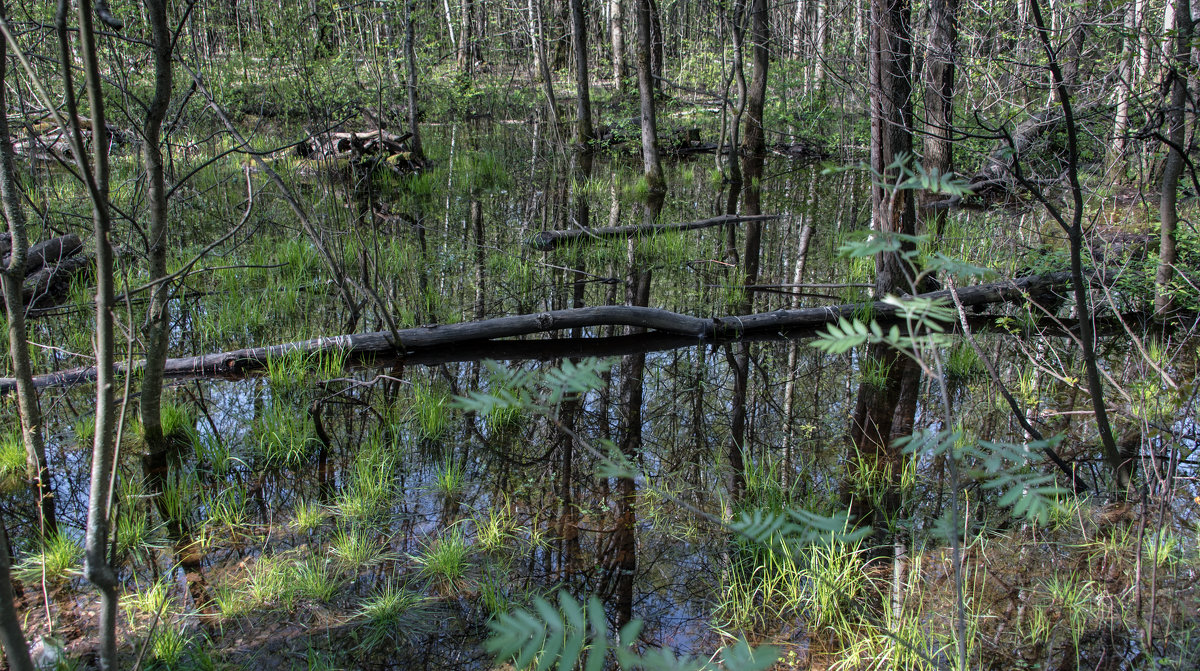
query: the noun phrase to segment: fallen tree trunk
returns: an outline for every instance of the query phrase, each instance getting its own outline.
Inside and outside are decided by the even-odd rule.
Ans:
[[[701,318],[654,308],[626,306],[603,306],[568,309],[453,324],[415,327],[392,332],[384,331],[319,338],[291,343],[167,360],[164,375],[175,377],[239,375],[266,367],[268,360],[298,353],[306,355],[336,351],[356,360],[383,355],[404,356],[453,345],[478,344],[499,339],[577,328],[613,325],[648,328],[664,334],[689,338],[698,343],[738,339],[763,334],[786,335],[790,331],[808,330],[851,317],[863,307],[861,303],[826,307],[776,310],[772,312],[720,318]],[[957,291],[963,306],[970,306],[1016,301],[1043,295],[1070,283],[1069,271],[961,288]],[[85,367],[38,376],[34,380],[37,387],[62,386],[94,381],[96,367]],[[896,317],[896,307],[882,302],[873,303],[873,317],[885,322]],[[922,298],[950,300],[949,290],[920,294]],[[0,395],[16,388],[13,378],[0,378]],[[124,374],[126,366],[118,363],[114,369]],[[134,371],[142,366],[140,361],[133,366]]]
[[[529,241],[530,245],[539,251],[549,251],[563,245],[582,240],[628,238],[643,235],[652,235],[669,232],[695,230],[728,224],[755,221],[766,221],[780,219],[780,215],[724,215],[708,219],[682,223],[637,225],[584,229],[553,231],[543,231]]]

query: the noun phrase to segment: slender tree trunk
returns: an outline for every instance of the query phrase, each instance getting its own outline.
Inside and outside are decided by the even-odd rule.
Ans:
[[[1122,455],[1116,444],[1108,418],[1103,385],[1095,350],[1096,341],[1087,284],[1083,275],[1082,263],[1084,199],[1079,177],[1079,156],[1077,131],[1069,86],[1060,66],[1057,52],[1051,43],[1050,34],[1042,15],[1039,0],[1028,0],[1039,39],[1047,59],[1055,94],[1063,113],[1067,139],[1067,162],[1066,169],[1072,202],[1070,220],[1052,206],[1050,211],[1068,237],[1073,291],[1076,304],[1081,347],[1092,405],[1105,459],[1113,470],[1118,490],[1122,493],[1128,488],[1132,477],[1133,460]]]
[[[417,98],[417,69],[414,45],[414,27],[412,15],[415,0],[406,0],[404,17],[406,34],[405,39],[405,55],[407,67],[407,87],[408,119],[409,131],[413,136],[409,139],[412,157],[416,160],[425,160],[419,130],[419,112]]]
[[[664,193],[666,189],[657,142],[656,106],[654,97],[655,89],[652,72],[651,15],[650,0],[635,0],[637,9],[638,57],[637,63],[640,103],[643,166],[646,180],[651,193]]]
[[[85,544],[85,575],[101,592],[99,619],[99,647],[100,669],[107,671],[117,668],[116,653],[117,580],[107,556],[111,519],[114,455],[114,432],[117,416],[117,408],[114,393],[114,374],[115,352],[113,315],[114,275],[113,253],[110,239],[111,223],[108,206],[109,169],[108,156],[109,144],[90,0],[80,0],[78,8],[80,47],[92,122],[94,162],[89,167],[80,141],[77,156],[81,176],[87,180],[92,200],[96,255],[96,330],[94,344],[96,367],[96,415]],[[78,114],[70,80],[70,52],[66,26],[67,0],[59,0],[57,22],[63,57],[62,64],[68,99],[68,111],[77,136]]]
[[[1170,287],[1175,274],[1174,265],[1177,261],[1176,244],[1176,232],[1178,220],[1177,193],[1180,176],[1183,168],[1186,131],[1185,106],[1187,102],[1188,69],[1191,57],[1190,50],[1193,28],[1189,0],[1174,0],[1176,34],[1173,57],[1167,75],[1170,92],[1169,106],[1164,115],[1166,123],[1167,157],[1163,170],[1160,200],[1160,245],[1159,264],[1156,275],[1155,314],[1165,317],[1174,310],[1174,302]]]
[[[762,157],[765,153],[765,136],[763,124],[764,110],[769,62],[769,14],[766,0],[751,0],[750,11],[751,30],[750,41],[753,69],[750,83],[746,95],[745,129],[742,144],[744,152],[749,156]]]
[[[591,113],[589,73],[587,52],[586,19],[584,0],[570,0],[573,45],[575,57],[577,94],[576,101],[576,142],[586,150],[590,145],[594,137]]]
[[[46,457],[43,425],[38,394],[33,382],[22,290],[26,275],[25,265],[29,246],[26,229],[26,217],[21,193],[17,185],[14,155],[6,114],[0,114],[0,195],[11,238],[10,260],[8,266],[0,270],[0,279],[6,304],[9,350],[17,383],[17,399],[22,438],[26,453],[27,477],[33,484],[44,532],[48,535],[56,530],[56,517],[51,476]],[[7,110],[7,41],[0,38],[0,111]],[[7,16],[6,8],[0,1],[0,12]]]

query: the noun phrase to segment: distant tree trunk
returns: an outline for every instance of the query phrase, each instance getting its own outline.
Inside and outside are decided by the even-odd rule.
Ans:
[[[152,45],[155,70],[154,91],[144,122],[142,148],[147,177],[147,204],[149,219],[147,254],[150,280],[155,283],[150,291],[150,302],[142,332],[147,344],[139,406],[145,440],[150,453],[166,453],[167,447],[162,428],[161,403],[163,384],[163,367],[166,361],[169,331],[169,310],[170,288],[166,281],[167,231],[167,194],[165,185],[163,159],[160,145],[162,124],[169,105],[172,88],[172,36],[168,25],[166,0],[145,0],[152,34]]]
[[[26,276],[26,259],[29,246],[26,229],[26,219],[22,195],[17,183],[15,162],[7,116],[0,112],[0,196],[11,239],[10,261],[6,268],[0,268],[0,275],[6,307],[9,350],[17,383],[17,404],[23,443],[25,448],[27,477],[33,485],[45,534],[52,534],[57,527],[51,475],[46,458],[43,424],[37,390],[34,386],[22,291]],[[7,41],[0,38],[0,110],[8,110],[6,97]],[[0,0],[0,14],[7,16],[5,5]]]
[[[925,132],[923,165],[927,172],[945,175],[953,172],[953,105],[957,52],[957,22],[958,0],[930,0],[928,15],[930,37],[925,63],[926,70],[925,91]],[[946,209],[940,208],[934,211],[924,210],[927,216],[932,215],[937,237],[941,236],[947,214]],[[923,196],[926,205],[942,196],[924,191]]]
[[[657,133],[656,112],[654,95],[655,89],[652,72],[651,15],[650,0],[635,0],[637,9],[638,53],[637,63],[641,119],[642,151],[645,177],[651,193],[663,193],[666,189],[657,142]]]
[[[814,70],[812,88],[813,92],[819,92],[824,88],[825,76],[825,63],[827,56],[826,52],[828,37],[827,0],[814,0],[815,10],[815,32],[816,42],[814,52]]]
[[[1160,200],[1160,256],[1156,279],[1155,313],[1166,317],[1175,307],[1170,285],[1175,275],[1174,266],[1177,260],[1176,235],[1178,216],[1176,199],[1179,180],[1183,167],[1186,135],[1185,110],[1188,93],[1187,88],[1191,41],[1193,29],[1189,0],[1174,0],[1175,46],[1170,68],[1167,73],[1167,81],[1171,90],[1169,106],[1164,115],[1167,125],[1166,135],[1168,147],[1167,157],[1163,170]]]
[[[625,59],[624,16],[623,0],[610,0],[610,13],[611,47],[614,84],[618,98],[624,94],[624,80],[627,75]]]
[[[576,141],[581,148],[588,149],[594,137],[591,111],[586,32],[586,14],[583,0],[570,0],[573,45],[575,57],[577,91],[576,104]]]
[[[462,0],[461,7],[461,25],[458,55],[458,68],[466,74],[471,74],[476,57],[474,30],[474,22],[475,4],[474,0]]]
[[[419,129],[419,112],[417,100],[417,69],[414,44],[414,28],[412,16],[414,0],[406,0],[404,17],[406,34],[405,39],[405,55],[407,67],[407,87],[408,119],[409,131],[412,135],[410,142],[411,154],[414,160],[423,160],[424,156]]]
[[[1124,21],[1125,32],[1118,64],[1118,80],[1116,84],[1116,109],[1114,121],[1113,137],[1106,159],[1106,172],[1111,174],[1119,172],[1117,179],[1124,181],[1124,159],[1127,149],[1131,99],[1134,91],[1135,63],[1138,41],[1135,33],[1137,22],[1138,7],[1136,2],[1125,6]]]

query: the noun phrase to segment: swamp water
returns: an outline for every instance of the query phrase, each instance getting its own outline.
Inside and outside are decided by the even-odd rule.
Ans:
[[[707,655],[739,635],[784,646],[783,666],[917,665],[920,661],[883,632],[895,632],[935,660],[951,644],[954,607],[945,541],[935,530],[950,497],[944,459],[916,454],[904,464],[901,519],[911,559],[900,573],[870,539],[778,554],[732,536],[718,521],[740,512],[798,507],[829,514],[841,509],[847,485],[856,496],[874,496],[869,475],[848,486],[847,431],[864,369],[861,349],[834,356],[784,337],[750,343],[700,344],[606,326],[488,346],[467,344],[385,362],[349,362],[337,354],[275,359],[263,374],[240,379],[177,379],[167,393],[168,420],[180,447],[147,479],[133,410],[126,415],[120,470],[117,537],[124,585],[123,651],[168,668],[489,668],[494,660],[481,648],[491,618],[563,589],[578,597],[600,596],[613,627],[641,618],[641,645]],[[430,126],[431,170],[403,178],[378,170],[373,180],[281,159],[275,165],[300,195],[348,274],[373,292],[352,327],[359,331],[469,320],[578,306],[639,304],[706,318],[866,299],[874,262],[836,258],[836,249],[867,225],[869,201],[864,174],[771,157],[761,182],[761,210],[782,218],[764,224],[756,278],[746,280],[746,225],[713,228],[633,240],[590,241],[543,253],[526,244],[538,231],[645,223],[649,218],[632,156],[596,157],[589,176],[555,150],[538,125]],[[1102,662],[1115,669],[1141,655],[1135,637],[1112,622],[1128,622],[1129,573],[1146,541],[1105,539],[1083,520],[1089,508],[1062,503],[1041,529],[1019,522],[996,503],[1000,493],[967,483],[967,596],[971,657],[980,667]],[[245,224],[201,263],[174,300],[174,357],[342,334],[351,319],[317,253],[266,179],[227,157],[199,174],[172,202],[180,244],[176,268],[244,218]],[[1064,338],[984,336],[985,349],[1047,433],[1062,432],[1090,476],[1101,471],[1093,428],[1073,412],[1087,401],[1072,382],[1079,356]],[[45,608],[25,491],[6,499],[31,636],[47,632],[46,612],[71,655],[82,656],[95,639],[91,587],[69,569],[48,576]],[[54,483],[67,556],[85,524],[91,388],[45,390]],[[1007,274],[1049,231],[1038,213],[954,213],[938,251]],[[1197,570],[1194,464],[1183,463],[1160,538],[1172,540],[1158,586],[1172,632],[1194,627],[1196,594],[1185,589]],[[965,347],[946,351],[949,389],[965,440],[1021,440],[1023,435]],[[668,166],[669,193],[656,222],[692,221],[723,214],[729,197],[709,155]],[[38,352],[38,372],[87,365],[87,295],[82,287],[71,305],[32,324],[31,340],[62,346]],[[1142,392],[1135,412],[1190,436],[1195,398],[1160,406],[1161,397]],[[1121,338],[1109,338],[1107,360],[1114,377],[1133,386],[1145,371]],[[543,397],[563,368],[593,389],[553,403]],[[1170,342],[1172,374],[1190,384],[1196,347]],[[605,477],[609,448],[635,455],[636,479]],[[926,379],[915,419],[917,428],[945,428],[925,407],[938,394]],[[521,405],[481,413],[472,393],[523,398]],[[201,144],[174,168],[181,175],[221,148]],[[745,447],[744,484],[734,480],[728,456],[735,440]],[[1004,308],[1017,331],[1037,320],[1025,308]],[[46,203],[60,196],[48,179],[37,188]]]

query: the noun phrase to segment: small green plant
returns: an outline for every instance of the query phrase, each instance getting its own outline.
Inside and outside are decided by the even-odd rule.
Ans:
[[[946,373],[950,378],[964,380],[976,377],[984,373],[985,368],[975,349],[965,342],[960,342],[951,350],[946,360]]]
[[[132,623],[136,623],[144,619],[148,621],[171,611],[175,601],[169,594],[170,587],[167,581],[159,580],[149,585],[143,589],[131,592],[122,597],[120,601],[122,607],[125,611],[127,619]]]
[[[462,495],[464,483],[464,470],[462,465],[453,459],[453,455],[449,455],[434,474],[433,490],[446,499],[456,499]]]
[[[247,608],[255,606],[272,606],[278,601],[285,600],[290,604],[290,598],[291,582],[293,578],[289,569],[279,558],[265,556],[260,558],[251,571],[244,593],[250,599]],[[240,607],[234,606],[231,610],[235,612],[242,611]]]
[[[161,626],[155,630],[150,656],[156,668],[169,669],[179,668],[188,652],[194,638],[185,632],[184,628],[169,626]]]
[[[163,436],[167,438],[186,441],[191,444],[197,434],[195,428],[196,418],[195,411],[190,407],[167,399],[161,405],[160,412]]]

